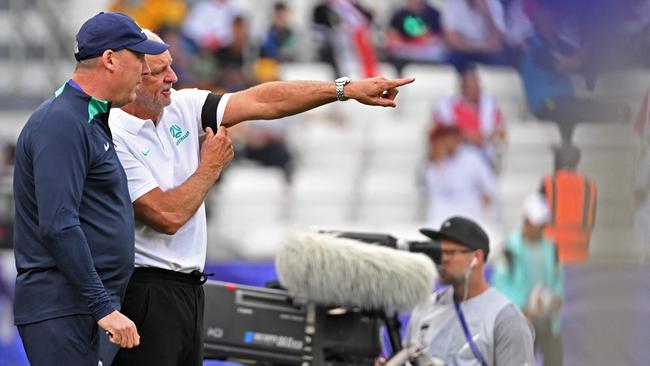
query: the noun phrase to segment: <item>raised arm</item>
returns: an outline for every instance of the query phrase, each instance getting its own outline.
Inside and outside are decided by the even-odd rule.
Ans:
[[[336,91],[334,82],[307,81],[279,81],[261,84],[243,91],[235,93],[231,96],[225,110],[222,122],[223,126],[230,127],[247,120],[276,119],[296,114],[336,101]],[[373,106],[396,107],[395,97],[398,93],[398,88],[414,81],[414,78],[398,79],[387,79],[383,77],[365,79],[351,81],[344,89],[344,96],[364,104]]]
[[[194,215],[204,201],[208,192],[220,175],[223,169],[233,159],[233,146],[225,128],[221,127],[215,135],[209,127],[202,145],[200,163],[194,174],[177,187],[164,191],[157,187],[144,194],[134,201],[134,212],[136,218],[155,230],[164,234],[173,235]]]

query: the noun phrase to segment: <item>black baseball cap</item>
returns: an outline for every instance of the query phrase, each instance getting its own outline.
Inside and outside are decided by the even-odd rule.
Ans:
[[[483,250],[485,259],[487,259],[489,252],[489,237],[481,227],[475,222],[465,217],[455,216],[444,221],[438,231],[431,229],[424,228],[420,229],[421,233],[434,240],[438,241],[442,239],[448,240],[473,250]]]
[[[161,54],[169,48],[169,45],[148,39],[141,28],[137,25],[133,19],[123,13],[101,12],[87,20],[81,27],[76,35],[75,52],[75,59],[79,61],[100,56],[107,50],[111,50],[118,51],[124,49],[128,49],[135,52],[154,55]]]

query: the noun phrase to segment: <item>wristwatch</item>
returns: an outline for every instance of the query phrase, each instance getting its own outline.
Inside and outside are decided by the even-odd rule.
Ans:
[[[336,86],[336,96],[337,100],[342,101],[348,100],[349,99],[344,96],[344,87],[352,81],[349,77],[343,76],[345,77],[340,77],[338,78],[334,81]]]

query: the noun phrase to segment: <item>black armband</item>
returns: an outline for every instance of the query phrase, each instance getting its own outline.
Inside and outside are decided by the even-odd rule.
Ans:
[[[202,129],[204,130],[209,126],[216,134],[217,126],[217,110],[221,97],[222,96],[213,93],[209,93],[204,103],[201,113],[201,117]]]

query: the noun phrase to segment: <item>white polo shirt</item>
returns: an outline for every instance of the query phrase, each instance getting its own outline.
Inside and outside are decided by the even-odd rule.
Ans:
[[[477,47],[482,47],[488,40],[488,23],[482,14],[477,10],[469,5],[468,0],[452,0],[444,2],[441,14],[442,22],[443,27],[460,33],[470,45]],[[506,28],[505,24],[503,7],[498,0],[485,0],[492,16],[492,20],[497,29],[503,34]]]
[[[198,169],[200,154],[199,137],[204,134],[201,121],[202,107],[210,91],[194,89],[175,90],[171,89],[171,105],[165,108],[157,126],[150,120],[143,120],[116,108],[111,111],[109,120],[116,151],[127,176],[131,202],[157,187],[164,191],[178,187],[188,179]],[[195,214],[173,235],[166,235],[155,230],[136,220],[135,225],[135,267],[153,267],[188,273],[194,270],[203,270],[205,264],[207,247],[207,234],[205,208],[203,203]],[[217,125],[221,122],[230,94],[224,94],[217,107]]]

